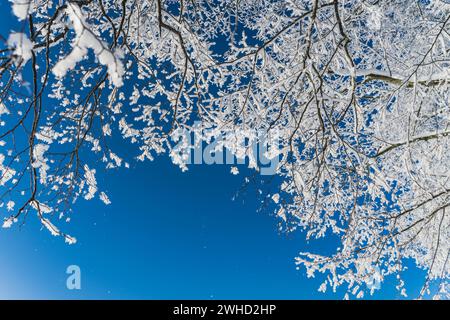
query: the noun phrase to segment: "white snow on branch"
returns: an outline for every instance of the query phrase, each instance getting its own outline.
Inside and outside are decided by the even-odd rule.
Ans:
[[[115,86],[119,87],[123,85],[122,77],[124,72],[124,69],[122,63],[118,54],[111,51],[91,30],[85,21],[81,10],[78,5],[68,2],[66,11],[73,25],[76,36],[71,53],[57,63],[53,68],[53,72],[59,79],[65,76],[68,70],[73,69],[77,63],[87,56],[88,49],[92,49],[101,64],[107,66],[108,72],[110,79]]]
[[[279,203],[280,195],[277,193],[272,195],[272,200],[275,201],[273,202],[277,204]]]
[[[6,184],[9,180],[13,178],[13,177],[16,173],[16,171],[9,167],[3,164],[5,159],[5,156],[2,154],[0,154],[0,186],[2,186]]]
[[[69,235],[63,234],[49,219],[40,217],[41,223],[50,231],[51,235],[56,236],[62,236],[65,238],[65,242],[69,244],[69,245],[74,244],[75,244],[77,240],[73,237]]]
[[[0,115],[7,114],[9,114],[9,110],[7,108],[4,104],[5,103],[0,102]]]
[[[60,232],[58,228],[47,219],[45,218],[41,218],[41,221],[44,226],[48,229],[53,236],[59,236],[60,234]]]
[[[2,228],[9,228],[11,227],[13,223],[17,222],[17,219],[12,216],[8,218],[5,218],[2,225]]]
[[[95,176],[96,171],[95,169],[91,169],[86,165],[84,166],[85,174],[84,172],[84,177],[88,186],[88,191],[86,195],[83,197],[87,200],[89,200],[93,198],[98,189],[97,186],[97,182]]]
[[[47,181],[47,171],[49,168],[47,161],[48,159],[44,157],[44,153],[49,149],[49,146],[45,144],[36,144],[34,147],[33,156],[34,160],[33,158],[32,166],[35,168],[39,169],[39,173],[40,181],[44,185]]]
[[[14,48],[14,55],[22,59],[24,64],[30,59],[31,59],[32,55],[33,44],[27,36],[26,34],[22,33],[11,33],[9,36],[7,43],[9,47]]]
[[[10,0],[12,3],[12,9],[15,16],[20,20],[25,20],[28,16],[29,14],[33,12],[34,8],[34,5],[32,0]]]
[[[71,245],[76,243],[77,241],[77,239],[76,238],[69,235],[64,235],[65,241],[67,244]]]
[[[103,192],[101,192],[99,197],[102,202],[106,205],[112,204],[111,203],[111,202],[108,196]]]
[[[35,200],[30,203],[31,207],[32,207],[36,210],[41,214],[48,214],[52,212],[53,210],[52,208],[45,204],[36,200]]]
[[[8,211],[12,211],[13,210],[15,206],[15,202],[11,200],[9,201],[8,201],[6,206]]]

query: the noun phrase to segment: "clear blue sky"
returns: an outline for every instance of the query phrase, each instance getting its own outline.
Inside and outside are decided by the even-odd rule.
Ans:
[[[242,185],[244,174],[250,172],[241,166],[239,176],[230,175],[230,166],[191,166],[189,172],[183,173],[164,156],[153,162],[135,164],[128,170],[116,170],[98,181],[113,201],[109,207],[98,201],[80,201],[74,208],[71,224],[59,223],[60,228],[77,237],[78,244],[69,247],[61,238],[52,237],[47,230],[42,230],[35,218],[31,215],[24,226],[0,230],[0,298],[52,299],[59,298],[194,299],[306,299],[343,298],[344,291],[321,293],[316,292],[321,279],[306,279],[305,269],[295,270],[294,257],[307,246],[301,233],[285,234],[278,232],[276,219],[267,211],[257,212],[260,199],[256,197],[255,184],[233,202],[232,198]],[[78,265],[82,273],[82,290],[66,290],[66,267],[73,264]],[[424,278],[424,273],[413,269],[405,275],[412,298],[416,295]],[[401,298],[394,289],[395,283],[389,278],[382,289],[376,293],[375,298]],[[321,252],[331,250],[336,244],[333,239],[316,242],[307,248]],[[1,33],[4,36],[18,25],[4,17],[0,23]],[[1,1],[0,8],[1,13],[10,11],[8,1]]]
[[[78,244],[67,246],[62,239],[53,237],[30,216],[28,224],[20,229],[0,230],[0,298],[141,298],[170,299],[181,298],[204,299],[248,298],[257,299],[291,299],[342,298],[343,292],[323,294],[316,292],[320,279],[307,279],[303,268],[297,271],[293,259],[306,245],[300,232],[288,235],[278,233],[275,219],[266,212],[257,213],[258,204],[252,188],[235,201],[230,200],[242,184],[242,175],[230,175],[228,166],[192,166],[190,171],[183,173],[162,156],[153,163],[140,164],[128,170],[118,170],[108,178],[102,179],[113,202],[110,206],[104,206],[100,201],[80,202],[76,207],[71,223],[63,227],[78,238]],[[80,265],[82,275],[82,289],[78,291],[67,291],[65,269],[72,264]],[[399,298],[389,281],[375,298]],[[316,251],[326,250],[336,245],[331,240],[314,243]],[[420,274],[413,272],[410,276],[410,288],[417,292],[420,278],[412,278]]]

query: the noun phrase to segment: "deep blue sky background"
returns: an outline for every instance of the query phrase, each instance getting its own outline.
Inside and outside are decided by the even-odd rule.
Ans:
[[[129,170],[118,170],[103,182],[113,202],[109,207],[97,200],[79,202],[71,223],[63,227],[78,238],[78,244],[68,247],[61,238],[52,237],[46,229],[40,231],[38,223],[30,216],[29,223],[20,230],[13,228],[0,231],[0,298],[139,298],[170,299],[174,298],[217,299],[235,298],[276,299],[343,298],[343,292],[322,294],[317,292],[320,279],[307,279],[303,268],[297,271],[293,259],[306,246],[301,233],[281,234],[277,231],[277,221],[266,212],[257,213],[258,203],[251,187],[235,201],[230,200],[242,184],[242,175],[230,175],[228,166],[192,166],[190,171],[183,173],[162,156],[153,163],[140,164]],[[72,264],[80,265],[82,275],[82,289],[78,291],[67,290],[65,269]],[[400,298],[393,288],[393,282],[389,282],[374,298]],[[316,251],[328,250],[336,244],[329,241],[320,241],[313,244]],[[418,275],[414,272],[409,276],[410,288],[417,293],[421,279],[413,279]]]
[[[71,224],[58,224],[63,231],[77,237],[78,243],[72,246],[65,244],[62,238],[53,237],[47,230],[42,230],[37,220],[31,215],[27,220],[27,224],[19,229],[17,225],[10,229],[0,229],[0,298],[49,299],[71,299],[75,298],[120,299],[306,299],[343,298],[344,291],[321,293],[316,292],[321,279],[307,279],[304,269],[296,270],[293,257],[306,248],[319,252],[329,251],[336,246],[334,239],[316,241],[308,247],[301,232],[289,234],[279,233],[276,219],[267,211],[257,212],[261,199],[256,197],[257,184],[251,186],[233,202],[233,197],[242,186],[244,174],[251,172],[240,166],[241,174],[234,176],[229,173],[231,167],[223,165],[216,166],[194,165],[184,174],[165,157],[161,157],[152,162],[133,164],[131,169],[115,170],[99,180],[100,187],[107,192],[113,202],[109,207],[98,201],[81,201],[75,206]],[[82,290],[66,290],[66,267],[73,264],[80,266],[82,274]],[[0,8],[1,15],[0,32],[5,37],[12,29],[20,28],[8,14],[10,10],[8,1],[1,1]],[[412,268],[405,276],[411,298],[417,295],[425,274]],[[394,289],[395,282],[389,277],[381,290],[371,298],[401,298]],[[1,210],[1,218],[7,215]]]

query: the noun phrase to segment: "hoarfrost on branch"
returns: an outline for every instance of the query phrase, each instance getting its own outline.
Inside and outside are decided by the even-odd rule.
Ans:
[[[6,229],[21,221],[30,210],[36,212],[42,224],[55,236],[63,236],[69,244],[76,241],[54,222],[70,214],[70,207],[79,198],[98,199],[109,205],[110,200],[96,179],[98,159],[107,170],[128,165],[127,152],[111,149],[110,139],[121,137],[136,147],[138,160],[152,160],[157,154],[168,153],[176,165],[187,170],[186,159],[177,152],[189,148],[179,135],[180,130],[196,131],[198,120],[211,138],[225,132],[238,132],[240,139],[255,139],[254,131],[276,132],[280,139],[279,162],[275,173],[283,180],[271,198],[280,222],[288,232],[299,228],[311,239],[333,235],[340,239],[339,249],[331,256],[302,251],[295,262],[311,276],[322,273],[327,275],[319,291],[334,290],[340,286],[348,287],[348,296],[361,297],[389,275],[398,275],[398,290],[405,295],[402,273],[407,258],[429,272],[420,296],[427,294],[433,281],[438,281],[440,290],[436,298],[448,298],[450,226],[450,59],[450,5],[444,0],[417,1],[403,0],[266,0],[224,1],[115,0],[84,1],[11,0],[12,10],[22,30],[2,35],[0,74],[0,203]],[[248,155],[241,143],[226,145],[236,156]],[[237,174],[239,169],[232,167],[231,174]]]

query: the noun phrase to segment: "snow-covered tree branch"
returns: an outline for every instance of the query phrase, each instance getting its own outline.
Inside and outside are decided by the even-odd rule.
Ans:
[[[10,0],[19,28],[12,32],[2,30],[0,56],[0,203],[4,228],[23,223],[30,212],[53,234],[62,236],[71,244],[77,240],[63,232],[59,222],[70,219],[71,206],[78,199],[99,199],[108,205],[110,201],[95,177],[99,168],[128,167],[128,162],[151,160],[158,154],[169,153],[175,164],[186,170],[186,159],[179,156],[181,130],[196,131],[198,123],[209,132],[205,140],[229,132],[252,140],[254,130],[277,135],[280,144],[270,154],[281,158],[275,171],[282,181],[272,199],[285,231],[304,230],[308,240],[334,234],[341,243],[334,255],[324,256],[309,252],[300,253],[296,261],[311,276],[320,273],[328,274],[320,291],[346,285],[350,294],[361,297],[374,280],[397,274],[399,291],[405,295],[402,273],[405,259],[414,259],[417,265],[429,271],[421,294],[426,294],[431,282],[439,281],[441,290],[436,297],[448,297],[450,227],[450,2],[446,0],[411,1],[407,0],[222,0],[80,0],[76,1]],[[135,146],[138,155],[132,158],[111,143],[116,136]],[[245,145],[228,143],[226,147],[235,155],[247,155]]]

